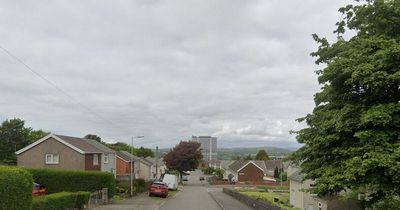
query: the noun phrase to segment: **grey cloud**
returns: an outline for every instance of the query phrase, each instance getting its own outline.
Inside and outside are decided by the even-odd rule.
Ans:
[[[219,146],[260,146],[265,145],[299,147],[288,131],[303,127],[293,120],[310,112],[313,106],[312,96],[319,89],[314,72],[318,68],[309,54],[318,47],[310,37],[313,32],[333,38],[334,23],[341,17],[336,9],[353,1],[347,0],[321,1],[317,0],[295,1],[262,0],[244,1],[157,0],[145,1],[10,1],[0,2],[0,29],[0,44],[16,54],[33,68],[101,116],[118,125],[111,125],[91,114],[42,81],[4,53],[0,51],[0,119],[19,117],[25,119],[28,125],[57,133],[80,136],[93,132],[110,141],[128,141],[132,135],[146,135],[145,139],[137,140],[136,145],[169,147],[193,135],[215,135],[220,139]]]

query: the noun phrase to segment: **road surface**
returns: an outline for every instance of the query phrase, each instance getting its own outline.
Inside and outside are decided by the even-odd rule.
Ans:
[[[189,179],[185,186],[181,190],[174,198],[167,201],[161,206],[160,210],[178,210],[182,209],[195,210],[221,210],[221,208],[218,204],[209,194],[206,187],[201,186],[206,185],[206,181],[199,181],[199,177],[203,174],[199,171],[192,172],[190,176],[189,174]]]

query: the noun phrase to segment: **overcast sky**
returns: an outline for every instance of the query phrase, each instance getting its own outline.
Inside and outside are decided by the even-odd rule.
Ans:
[[[288,132],[303,127],[294,120],[311,112],[314,105],[313,95],[319,88],[314,71],[320,68],[313,63],[315,59],[308,55],[318,47],[311,37],[312,32],[333,39],[334,24],[341,18],[337,8],[353,2],[349,0],[205,0],[70,1],[18,1],[10,0],[0,2],[0,45],[20,58],[33,69],[84,105],[90,107],[90,112],[41,79],[0,49],[0,121],[16,117],[25,119],[27,126],[55,133],[81,137],[88,133],[100,135],[104,140],[130,142],[130,136],[144,135],[145,138],[135,140],[135,145],[169,147],[194,135],[212,135],[218,137],[220,147],[276,146],[283,147],[298,147],[295,138]]]

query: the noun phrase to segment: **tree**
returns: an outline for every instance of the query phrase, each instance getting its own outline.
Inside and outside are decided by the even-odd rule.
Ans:
[[[21,119],[15,118],[13,119],[8,119],[3,122],[0,127],[0,162],[7,164],[14,165],[16,164],[16,157],[15,152],[20,149],[47,135],[47,133],[41,130],[34,130],[29,127],[25,127],[25,121]]]
[[[191,171],[196,169],[199,165],[203,157],[203,156],[200,150],[200,143],[192,141],[182,141],[177,145],[164,156],[164,160],[168,169],[170,170],[174,170],[178,171],[181,175],[181,179],[182,177],[183,171]]]
[[[83,137],[86,139],[90,139],[95,140],[101,143],[102,141],[101,137],[97,135],[93,134],[87,134],[87,135]]]
[[[259,150],[256,155],[255,158],[255,160],[268,160],[269,158],[269,157],[266,151],[263,149],[264,150]]]
[[[279,171],[278,167],[275,167],[274,172],[274,178],[279,178]]]
[[[147,157],[154,157],[154,153],[151,149],[142,147],[140,147],[136,152],[137,156],[146,158]]]
[[[244,160],[253,160],[252,156],[250,154],[246,156],[245,155]]]
[[[339,9],[344,19],[337,23],[337,40],[331,45],[326,38],[321,38],[314,34],[314,38],[319,44],[318,50],[310,55],[317,57],[316,64],[323,64],[323,69],[316,71],[322,89],[314,95],[315,107],[312,113],[298,120],[307,123],[307,127],[296,132],[298,142],[305,145],[292,154],[290,158],[293,162],[301,166],[306,178],[315,180],[315,186],[312,191],[321,195],[332,195],[344,190],[356,190],[360,188],[366,189],[370,198],[368,202],[364,202],[366,207],[390,197],[398,197],[400,193],[400,88],[400,1],[390,0],[369,0],[366,4],[350,5]],[[355,31],[356,35],[347,40],[343,37],[347,30]]]

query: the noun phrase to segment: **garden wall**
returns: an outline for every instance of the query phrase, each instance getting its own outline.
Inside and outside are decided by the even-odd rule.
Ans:
[[[231,190],[227,188],[223,188],[223,192],[229,195],[251,207],[257,210],[281,210],[281,208],[272,204],[262,201],[256,200],[247,196]]]

